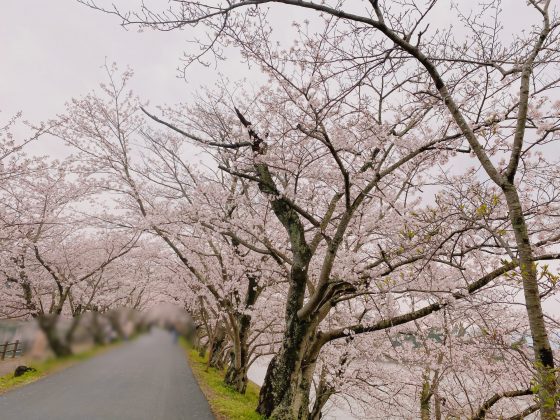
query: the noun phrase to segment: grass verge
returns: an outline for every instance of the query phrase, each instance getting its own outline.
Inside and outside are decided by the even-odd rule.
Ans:
[[[97,355],[117,346],[119,342],[113,344],[102,346],[96,346],[83,352],[62,358],[51,358],[41,362],[35,363],[30,363],[29,366],[35,368],[37,371],[30,371],[19,377],[14,377],[12,373],[0,377],[0,396],[8,391],[28,384],[36,381],[48,375],[68,367]]]
[[[212,368],[206,369],[206,359],[199,356],[197,351],[188,345],[184,339],[181,339],[181,344],[184,348],[191,367],[202,391],[206,397],[210,405],[213,412],[218,420],[261,420],[265,418],[254,412],[258,404],[259,392],[259,387],[250,381],[247,388],[246,394],[242,395],[226,385],[223,381],[225,372]]]

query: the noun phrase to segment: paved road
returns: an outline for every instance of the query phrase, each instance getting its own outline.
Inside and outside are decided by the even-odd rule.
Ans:
[[[5,420],[214,420],[207,402],[200,390],[186,362],[184,353],[178,344],[174,344],[171,335],[161,330],[155,331],[108,352],[33,383],[0,396],[0,419]]]

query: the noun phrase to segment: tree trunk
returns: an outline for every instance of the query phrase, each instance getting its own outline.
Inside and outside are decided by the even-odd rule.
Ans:
[[[72,353],[70,346],[61,339],[57,331],[58,316],[50,314],[44,314],[37,317],[39,327],[45,334],[49,345],[56,357],[63,357],[71,355]]]
[[[442,406],[441,398],[436,394],[434,400],[434,414],[435,420],[441,420],[442,418],[441,408]]]
[[[423,380],[422,389],[420,397],[420,408],[421,420],[430,420],[430,402],[432,394],[429,374],[428,370],[423,376]]]
[[[201,328],[197,328],[197,329],[194,335],[195,347],[198,351],[198,353],[199,357],[204,358],[206,355],[209,343],[209,338],[206,343],[203,343],[203,339],[204,337],[201,331]]]
[[[282,345],[279,351],[272,359],[268,367],[263,385],[260,392],[257,412],[266,417],[291,419],[294,417],[272,417],[273,412],[275,412],[285,399],[290,400],[290,386],[295,382],[301,382],[297,376],[301,376],[301,365],[304,350],[307,346],[309,337],[309,323],[299,319],[297,312],[302,305],[305,289],[305,280],[294,279],[294,271],[292,267],[292,277],[286,305],[286,328],[283,336]],[[304,272],[295,274],[306,276]]]
[[[524,296],[534,350],[538,385],[538,395],[541,406],[541,418],[545,420],[552,420],[557,419],[557,404],[558,400],[557,389],[557,380],[554,365],[553,354],[545,325],[538,285],[536,267],[533,261],[533,254],[521,203],[516,189],[513,184],[507,183],[502,188],[508,204],[509,214],[517,245],[520,270],[523,283]]]
[[[295,419],[302,420],[308,420],[311,414],[309,409],[310,401],[310,394],[312,379],[305,372],[312,372],[312,368],[302,370],[301,367],[290,373],[285,369],[283,371],[287,373],[290,380],[287,381],[280,379],[280,383],[273,386],[270,392],[270,404],[268,408],[270,412],[269,418],[276,420],[291,420]],[[279,374],[282,370],[276,365],[275,373]],[[282,361],[284,368],[286,365],[285,360]],[[301,366],[303,360],[296,363]],[[294,357],[298,358],[298,354],[294,354]]]
[[[69,329],[66,331],[65,336],[65,342],[67,346],[71,348],[72,344],[74,340],[74,335],[80,322],[80,317],[79,315],[72,317],[72,321]]]
[[[221,322],[218,322],[215,329],[212,340],[210,344],[210,349],[209,353],[208,366],[218,369],[223,369],[223,353],[226,342],[226,332],[224,327]]]
[[[249,359],[248,339],[250,334],[251,324],[251,316],[243,313],[237,315],[237,332],[233,340],[233,351],[230,357],[230,363],[225,378],[225,383],[244,395],[248,381],[247,375]],[[257,289],[257,277],[253,276],[248,276],[248,287],[244,305],[246,309],[250,309],[256,301],[259,293]]]
[[[240,321],[239,334],[234,341],[232,350],[230,352],[230,361],[224,380],[225,383],[239,392],[244,394],[246,390],[248,381],[247,374],[248,366],[248,348],[247,341],[250,323],[250,320]],[[241,318],[249,318],[242,314]]]
[[[238,365],[235,360],[236,356],[233,350],[230,353],[230,363],[227,369],[224,381],[227,385],[235,389],[238,393],[244,394],[246,391],[248,381],[247,374],[246,363],[239,366]]]
[[[105,343],[105,339],[102,328],[99,322],[99,313],[96,311],[92,311],[92,320],[91,325],[92,337],[95,344],[96,345],[104,345]]]
[[[316,388],[316,392],[315,399],[311,412],[310,416],[310,420],[320,420],[322,417],[322,410],[326,403],[330,397],[334,392],[334,388],[328,385],[326,379],[326,370],[323,365],[318,385]]]
[[[310,395],[317,358],[321,346],[316,346],[316,337],[305,339],[306,346],[302,352],[303,356],[298,365],[298,369],[293,373],[289,388],[278,405],[271,413],[271,418],[284,420],[291,419],[309,420],[313,414],[310,411]],[[318,405],[317,408],[319,414],[322,407],[326,402],[331,394],[322,394],[322,400],[316,401]]]
[[[273,358],[267,371],[264,384],[261,389],[257,411],[264,416],[279,420],[309,419],[311,415],[309,408],[310,402],[310,394],[317,358],[323,344],[318,337],[318,322],[317,318],[311,321],[300,320],[294,311],[294,316],[289,320],[283,341],[281,350]]]
[[[309,394],[311,387],[311,381],[307,380],[301,367],[303,363],[302,348],[306,344],[307,338],[302,339],[298,336],[304,328],[300,328],[291,339],[286,340],[280,352],[274,356],[268,368],[263,386],[260,393],[257,411],[262,415],[278,420],[307,419],[309,415]]]
[[[194,334],[194,343],[195,347],[198,351],[198,353],[199,357],[204,358],[206,355],[210,342],[210,336],[207,334],[203,334],[202,329],[201,327],[197,327],[197,328]],[[207,340],[205,344],[203,341],[206,336]]]

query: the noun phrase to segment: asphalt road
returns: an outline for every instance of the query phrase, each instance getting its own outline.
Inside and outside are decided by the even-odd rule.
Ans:
[[[161,330],[157,330],[110,351],[33,383],[0,396],[0,419],[5,420],[209,420],[214,419],[207,402],[199,388],[186,361],[182,348],[174,343],[171,335]]]

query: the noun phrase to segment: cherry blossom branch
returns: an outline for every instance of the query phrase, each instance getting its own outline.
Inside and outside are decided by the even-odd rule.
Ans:
[[[410,322],[427,316],[442,309],[450,304],[450,302],[438,302],[408,313],[380,321],[370,326],[366,326],[359,324],[329,331],[321,334],[321,342],[324,343],[341,338],[347,337],[352,335],[383,330]],[[519,266],[519,261],[515,260],[514,261],[506,262],[500,267],[480,278],[466,287],[464,291],[455,292],[451,294],[454,302],[465,298],[487,285],[492,281],[515,268]],[[560,253],[544,254],[534,258],[535,261],[542,260],[551,260],[560,259]]]
[[[508,391],[494,394],[491,398],[487,399],[480,407],[475,415],[471,417],[471,420],[484,420],[489,409],[494,405],[504,398],[512,398],[522,396],[532,395],[535,393],[533,389],[529,388],[530,389]]]
[[[205,139],[185,131],[166,121],[161,119],[154,115],[150,113],[142,107],[139,108],[150,118],[156,122],[163,125],[184,136],[200,144],[213,147],[217,147],[229,149],[238,149],[244,147],[248,147],[252,146],[252,142],[242,142],[234,144],[224,143],[220,143]]]

